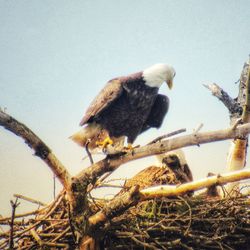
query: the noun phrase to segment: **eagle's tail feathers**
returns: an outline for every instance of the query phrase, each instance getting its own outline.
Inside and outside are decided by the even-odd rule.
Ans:
[[[109,137],[109,135],[108,131],[103,128],[98,124],[94,123],[90,124],[89,124],[71,136],[69,138],[82,147],[86,147],[87,142],[88,144],[88,149],[91,151],[98,149],[98,142],[103,141],[108,137]],[[124,143],[124,137],[114,138],[112,137],[113,144],[112,146],[116,148],[118,147],[120,148]]]

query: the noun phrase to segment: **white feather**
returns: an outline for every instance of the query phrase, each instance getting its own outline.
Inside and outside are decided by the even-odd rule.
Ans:
[[[148,68],[143,71],[143,77],[145,81],[145,84],[151,87],[157,87],[159,88],[165,80],[166,81],[173,80],[173,79],[175,75],[175,71],[173,67],[169,65],[160,63],[158,64],[156,64]]]

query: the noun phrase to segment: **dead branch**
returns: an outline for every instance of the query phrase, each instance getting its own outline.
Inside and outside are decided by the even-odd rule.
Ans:
[[[74,179],[73,182],[77,186],[84,182],[84,186],[88,184],[92,184],[94,185],[98,178],[107,172],[112,171],[116,169],[122,164],[126,163],[130,161],[157,154],[159,154],[183,147],[196,145],[229,139],[241,138],[247,135],[250,131],[250,123],[241,125],[234,129],[230,128],[226,129],[208,132],[200,132],[195,134],[191,134],[177,137],[173,139],[166,140],[134,149],[133,151],[122,155],[108,155],[105,159],[98,162],[80,172]]]
[[[236,100],[229,96],[230,95],[219,86],[215,83],[211,83],[213,84],[203,84],[203,86],[204,86],[210,90],[214,96],[218,98],[225,106],[228,110],[230,114],[231,115],[236,114],[240,114],[243,112],[242,108],[238,102]]]
[[[15,218],[26,217],[31,215],[35,215],[43,212],[46,208],[41,208],[43,209],[38,209],[33,211],[21,214],[19,214],[15,215]],[[5,224],[12,218],[10,217],[3,217],[5,218],[0,218],[0,226],[1,224]]]
[[[18,199],[17,197],[14,203],[12,200],[10,201],[12,208],[12,215],[10,224],[10,228],[9,243],[9,248],[12,249],[13,249],[14,244],[13,243],[14,226],[15,214],[16,209],[20,203],[18,203]]]
[[[0,125],[18,136],[23,138],[28,146],[32,148],[35,152],[35,155],[41,158],[50,168],[59,180],[66,190],[70,190],[69,189],[71,182],[71,177],[68,171],[52,152],[44,142],[33,132],[25,125],[19,122],[15,119],[0,109]]]
[[[89,150],[89,145],[90,141],[89,140],[86,144],[85,148],[86,152],[91,164],[94,164],[93,158]]]
[[[37,204],[41,206],[45,206],[48,205],[42,202],[28,197],[18,194],[14,194],[13,196],[17,198],[25,200],[35,204]]]
[[[147,188],[140,191],[141,197],[141,199],[150,199],[160,197],[173,197],[180,196],[186,194],[191,191],[196,191],[201,189],[208,188],[214,185],[223,185],[228,183],[233,182],[244,180],[250,178],[250,170],[239,170],[241,171],[236,171],[229,173],[221,175],[213,176],[205,178],[200,180],[187,183],[176,186],[174,185],[164,185],[153,187]]]
[[[186,132],[186,129],[180,129],[175,131],[174,131],[164,135],[158,137],[153,140],[147,144],[147,145],[155,143],[162,140],[178,134],[181,133]]]
[[[40,237],[37,232],[36,232],[34,228],[33,227],[30,231],[30,233],[34,239],[38,244],[40,246],[44,245],[43,244],[43,243]]]

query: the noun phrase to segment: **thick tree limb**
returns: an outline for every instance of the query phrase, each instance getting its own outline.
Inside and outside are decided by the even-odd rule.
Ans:
[[[164,185],[153,187],[147,188],[140,191],[141,198],[142,200],[146,199],[151,199],[159,197],[171,197],[180,196],[186,194],[191,191],[196,191],[201,189],[208,188],[214,185],[223,185],[231,182],[242,181],[240,180],[250,179],[250,170],[239,170],[241,171],[236,171],[229,173],[221,175],[213,176],[205,178],[200,180],[187,183],[175,186],[169,185]]]
[[[127,163],[127,162],[145,157],[170,151],[175,149],[194,145],[198,145],[211,142],[237,138],[244,138],[250,131],[250,123],[241,125],[236,128],[230,128],[221,130],[191,134],[177,137],[173,139],[166,140],[149,145],[144,146],[136,149],[124,155],[116,155],[108,156],[103,160],[100,161],[85,169],[76,176],[75,180],[77,183],[94,184],[98,178],[106,172],[113,171],[118,168],[122,164]]]
[[[250,61],[249,63],[245,63],[242,71],[240,79],[239,92],[237,99],[237,102],[241,105],[243,112],[241,116],[242,123],[248,123],[250,120],[250,97],[249,93],[250,89]],[[244,137],[246,138],[239,139],[232,141],[229,151],[227,161],[227,169],[230,171],[238,170],[244,168],[246,163],[247,148],[248,142],[248,135]],[[231,190],[235,190],[238,185],[237,183],[234,183],[227,186],[227,190],[230,194]],[[235,116],[231,115],[231,122],[236,119],[237,115]]]
[[[47,146],[41,139],[37,136],[25,125],[19,122],[15,119],[0,109],[0,125],[18,136],[23,138],[28,146],[32,148],[35,152],[35,155],[41,158],[50,168],[64,187],[68,191],[71,183],[71,177],[68,171]]]
[[[101,223],[106,221],[114,217],[123,212],[128,208],[136,204],[139,200],[139,186],[134,186],[127,192],[123,193],[123,194],[118,196],[107,203],[103,209],[96,214],[90,217],[89,219],[89,223],[93,226],[97,226]]]

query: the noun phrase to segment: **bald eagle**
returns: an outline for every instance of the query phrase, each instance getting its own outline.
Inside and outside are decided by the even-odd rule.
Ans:
[[[132,187],[138,185],[140,190],[149,187],[159,185],[177,185],[193,181],[192,173],[186,161],[184,153],[181,149],[170,151],[156,156],[160,165],[149,166],[138,173],[130,179],[126,180],[124,187],[119,194]]]
[[[175,71],[173,67],[165,64],[156,64],[142,71],[126,76],[118,77],[109,81],[92,102],[86,112],[79,125],[84,126],[83,129],[71,136],[71,139],[81,146],[85,147],[88,142],[88,150],[93,150],[100,146],[105,147],[108,143],[118,147],[124,143],[124,138],[127,137],[127,142],[130,147],[139,134],[151,128],[159,128],[161,125],[169,107],[169,100],[167,96],[158,93],[159,89],[163,82],[166,82],[169,88],[172,88]]]
[[[176,179],[181,183],[185,183],[193,181],[193,176],[188,164],[187,163],[183,150],[179,149],[171,151],[170,151],[166,153],[162,154],[156,156],[159,162],[163,167],[165,166],[173,171],[174,174]]]

